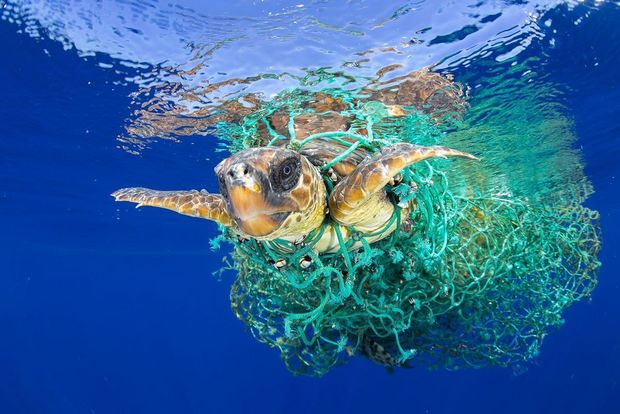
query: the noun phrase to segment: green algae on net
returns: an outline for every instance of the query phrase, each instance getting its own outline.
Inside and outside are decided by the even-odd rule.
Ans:
[[[388,200],[391,213],[384,227],[365,233],[322,212],[323,224],[299,238],[245,238],[234,226],[224,227],[213,245],[225,240],[233,245],[231,267],[238,273],[231,289],[231,308],[258,340],[279,350],[287,367],[296,374],[321,375],[359,354],[390,369],[401,366],[447,367],[518,366],[536,356],[549,329],[562,323],[562,312],[575,301],[588,297],[597,282],[599,242],[598,213],[582,205],[593,190],[584,175],[579,152],[571,148],[574,138],[571,124],[562,114],[562,109],[549,103],[540,104],[541,85],[513,82],[509,88],[486,87],[467,103],[461,86],[426,69],[386,82],[374,81],[357,89],[317,88],[310,80],[265,102],[252,93],[223,103],[214,111],[184,117],[152,115],[142,112],[133,132],[139,138],[141,125],[154,125],[161,131],[203,130],[212,126],[234,156],[252,147],[275,147],[307,152],[310,145],[322,156],[314,163],[323,198],[367,159],[395,146],[417,145],[454,147],[481,157],[481,161],[469,162],[432,158],[406,166],[387,186],[383,201]],[[141,189],[128,189],[115,193],[117,199],[162,207],[231,224],[233,215],[225,212],[226,199],[202,192],[164,193]],[[327,228],[333,231],[334,248],[318,248]],[[203,215],[186,197],[203,200],[212,207]],[[178,128],[190,118],[193,128]],[[324,73],[322,85],[332,76]]]
[[[296,119],[323,117],[323,123],[334,111],[350,120],[347,131],[367,131],[362,137],[377,149],[396,142],[453,145],[470,151],[467,143],[476,142],[472,151],[483,159],[475,165],[441,160],[428,160],[404,170],[401,184],[389,190],[396,200],[414,199],[417,207],[410,214],[411,229],[395,232],[388,238],[350,252],[344,245],[338,253],[318,256],[308,268],[297,266],[295,246],[289,254],[276,253],[286,265],[274,266],[273,248],[267,243],[222,236],[233,244],[234,267],[238,273],[231,291],[232,309],[258,340],[279,350],[287,367],[297,374],[322,375],[359,353],[388,368],[406,365],[449,368],[517,365],[535,357],[549,328],[562,324],[562,312],[574,302],[589,296],[597,281],[599,241],[598,213],[581,205],[593,190],[581,171],[579,155],[565,146],[572,137],[569,123],[558,113],[540,115],[545,125],[524,122],[522,128],[538,128],[537,133],[509,135],[491,119],[478,128],[467,126],[467,114],[453,134],[444,133],[460,121],[430,111],[410,106],[407,117],[374,117],[368,110],[368,91],[321,90],[322,102],[331,100],[345,107],[316,109],[317,94],[299,89],[283,93],[236,123],[220,122],[218,134],[228,140],[232,151],[265,144],[264,120],[269,120],[269,137],[290,140],[281,118],[294,125]],[[511,166],[531,162],[537,155],[534,142],[550,133],[564,134],[550,156],[556,165],[573,165],[572,170],[559,172],[548,166],[543,190],[519,185],[540,173],[540,166],[527,164],[519,168],[522,179],[496,169],[509,157]],[[529,153],[529,158],[514,159],[516,142]],[[350,146],[357,141],[350,135]],[[524,135],[533,142],[524,142]]]

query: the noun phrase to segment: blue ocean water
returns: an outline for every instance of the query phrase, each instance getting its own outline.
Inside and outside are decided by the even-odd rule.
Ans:
[[[473,2],[421,1],[390,5],[372,1],[296,2],[144,2],[0,2],[3,15],[0,25],[0,252],[2,267],[0,282],[0,413],[134,413],[333,412],[620,413],[620,285],[616,277],[620,236],[618,183],[620,171],[620,5],[613,1],[581,2]],[[146,185],[156,188],[218,188],[212,170],[222,157],[214,137],[205,131],[165,133],[139,110],[161,116],[171,105],[156,110],[147,103],[172,93],[162,85],[180,84],[189,91],[201,85],[258,75],[259,80],[222,94],[256,90],[268,96],[290,86],[307,67],[355,67],[353,55],[369,49],[369,62],[360,63],[362,73],[399,62],[410,70],[436,63],[470,88],[474,100],[477,85],[510,81],[529,71],[535,82],[555,85],[565,116],[572,121],[588,175],[596,191],[586,204],[600,212],[603,236],[602,269],[591,301],[577,303],[565,313],[565,324],[546,338],[539,357],[522,373],[499,367],[456,371],[398,370],[392,375],[361,357],[319,379],[294,376],[285,369],[277,352],[257,343],[230,311],[229,290],[233,275],[211,276],[221,265],[222,252],[213,252],[208,243],[218,230],[213,223],[185,218],[155,209],[137,209],[115,203],[109,194],[121,186]],[[194,109],[212,104],[214,97],[205,93],[191,103]],[[503,77],[496,74],[522,64],[521,72]]]

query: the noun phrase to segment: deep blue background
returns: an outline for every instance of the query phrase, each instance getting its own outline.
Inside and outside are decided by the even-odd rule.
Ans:
[[[122,186],[147,185],[156,188],[216,188],[211,171],[221,155],[214,152],[214,141],[203,137],[178,143],[160,142],[138,157],[117,149],[115,140],[130,110],[130,86],[114,85],[120,76],[95,66],[95,58],[83,59],[52,41],[17,34],[14,26],[0,22],[0,256],[0,413],[98,413],[333,412],[620,413],[620,286],[617,278],[620,232],[618,182],[620,171],[620,10],[609,4],[579,26],[555,16],[559,35],[548,66],[552,79],[569,87],[568,103],[586,159],[586,170],[597,190],[588,205],[601,211],[604,236],[603,269],[591,303],[578,303],[566,313],[566,326],[548,336],[539,357],[524,374],[514,375],[510,369],[465,370],[458,372],[411,370],[388,375],[380,368],[360,358],[320,379],[294,377],[286,371],[276,352],[256,342],[229,310],[228,290],[232,274],[219,281],[211,276],[223,254],[209,251],[208,240],[216,232],[213,224],[154,209],[133,210],[130,206],[114,203],[108,193]]]

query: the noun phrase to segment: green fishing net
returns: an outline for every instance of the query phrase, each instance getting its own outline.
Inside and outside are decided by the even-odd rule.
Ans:
[[[582,205],[592,190],[585,177],[566,181],[552,191],[527,193],[509,185],[510,178],[492,170],[500,155],[469,139],[450,122],[415,110],[403,117],[389,117],[386,106],[377,101],[364,101],[353,91],[323,89],[322,93],[344,102],[342,113],[354,120],[346,131],[321,132],[295,140],[295,120],[316,110],[304,105],[314,92],[297,90],[280,94],[237,122],[220,122],[218,132],[231,152],[262,145],[285,145],[296,150],[314,139],[335,140],[346,148],[339,158],[359,147],[374,152],[393,143],[404,141],[422,145],[446,144],[481,157],[480,162],[451,159],[433,159],[413,165],[402,172],[402,180],[387,190],[395,204],[412,201],[416,204],[405,227],[397,207],[393,220],[399,220],[398,230],[379,242],[368,244],[363,235],[357,233],[349,244],[342,242],[339,252],[319,255],[311,249],[324,227],[307,236],[305,242],[297,245],[281,240],[267,242],[239,239],[224,228],[220,238],[233,244],[232,265],[237,274],[231,290],[232,309],[257,340],[278,349],[287,367],[294,373],[317,376],[359,354],[387,367],[414,366],[457,368],[518,365],[536,356],[547,332],[562,323],[562,312],[574,302],[589,296],[597,281],[599,241],[598,214]],[[287,135],[275,131],[268,122],[269,117],[284,111],[288,114]],[[328,191],[332,186],[327,172],[336,159],[322,169]],[[356,239],[363,246],[357,250],[350,247]],[[480,132],[469,128],[469,138]]]

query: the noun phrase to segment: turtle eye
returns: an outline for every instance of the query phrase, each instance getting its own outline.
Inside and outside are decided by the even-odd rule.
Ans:
[[[272,188],[277,192],[281,192],[288,191],[295,187],[299,180],[301,173],[301,164],[300,160],[294,157],[291,157],[284,160],[271,171],[270,180],[272,184]]]

